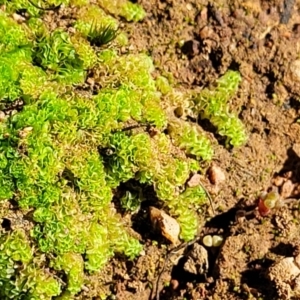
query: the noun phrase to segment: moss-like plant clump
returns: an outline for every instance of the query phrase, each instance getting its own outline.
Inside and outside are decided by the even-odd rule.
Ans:
[[[3,111],[0,115],[0,218],[8,218],[17,211],[19,221],[0,231],[0,299],[72,299],[82,291],[90,276],[100,271],[115,253],[122,253],[131,260],[140,255],[143,245],[129,234],[121,218],[112,205],[113,196],[122,183],[132,180],[138,184],[153,186],[157,196],[181,225],[181,238],[186,241],[191,240],[195,235],[199,226],[199,217],[195,212],[207,200],[201,187],[185,188],[185,184],[192,173],[200,171],[199,160],[210,160],[214,154],[210,141],[196,125],[174,117],[167,113],[168,101],[162,106],[162,97],[168,98],[174,91],[165,78],[159,77],[157,82],[150,76],[154,68],[151,58],[144,54],[129,54],[119,55],[116,46],[125,42],[124,36],[115,44],[111,42],[121,36],[116,19],[104,11],[124,17],[129,21],[140,21],[145,14],[141,7],[125,0],[112,2],[98,1],[101,8],[84,2],[72,2],[78,9],[73,25],[77,32],[70,33],[60,27],[54,30],[47,29],[39,17],[44,11],[36,8],[42,4],[23,0],[7,1],[7,12],[0,12],[0,107]],[[205,91],[193,100],[193,109],[216,125],[221,135],[227,136],[231,145],[239,145],[244,139],[236,135],[242,124],[227,112],[226,100],[235,92],[239,79],[237,73],[230,73],[220,80],[215,91]],[[135,210],[143,199],[141,189],[135,194],[125,193],[120,202],[124,209]],[[26,8],[31,18],[20,24],[11,18],[10,13]],[[93,74],[94,90],[88,93],[85,82],[88,74]],[[54,0],[47,5],[57,5]]]
[[[216,88],[212,89],[205,89],[193,99],[193,108],[194,112],[199,113],[201,118],[210,120],[210,121],[217,129],[219,134],[226,137],[227,143],[233,146],[240,146],[245,143],[247,138],[244,126],[237,116],[229,112],[227,103],[234,95],[238,88],[239,83],[241,80],[240,73],[233,71],[229,71],[219,79],[218,78]]]

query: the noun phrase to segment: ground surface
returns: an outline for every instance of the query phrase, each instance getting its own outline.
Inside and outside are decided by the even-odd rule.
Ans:
[[[158,299],[300,299],[292,294],[291,289],[296,286],[293,280],[279,282],[270,275],[271,267],[283,258],[294,256],[298,246],[300,226],[298,200],[273,211],[262,219],[257,212],[251,213],[260,192],[276,185],[284,198],[297,197],[297,186],[299,182],[300,140],[300,126],[298,122],[300,103],[300,73],[299,69],[300,45],[300,1],[240,1],[170,0],[164,1],[152,0],[138,1],[148,13],[143,23],[127,25],[131,36],[130,45],[132,51],[143,51],[150,54],[154,60],[158,73],[168,76],[172,75],[179,88],[196,88],[206,86],[220,76],[228,69],[239,70],[243,79],[237,96],[231,103],[233,108],[241,107],[240,116],[247,128],[249,136],[247,144],[239,149],[228,150],[221,145],[217,148],[214,161],[226,173],[226,180],[216,190],[206,177],[205,185],[212,195],[216,212],[215,216],[208,209],[206,225],[201,230],[200,236],[209,233],[223,234],[225,240],[221,248],[208,248],[209,269],[205,276],[196,276],[183,270],[183,261],[187,259],[187,249],[180,251],[169,260],[159,282],[159,292],[155,295],[157,278],[160,273],[167,251],[165,246],[152,244],[148,235],[144,234],[146,245],[145,254],[134,263],[112,263],[114,285],[113,289],[117,299],[149,299],[152,290],[152,297]],[[212,133],[212,139],[217,139],[207,124],[199,124]],[[147,232],[149,224],[136,226],[145,227],[141,232]],[[244,216],[244,211],[251,212]]]
[[[213,199],[216,215],[210,208],[205,212],[207,221],[204,227],[200,228],[199,237],[209,234],[220,234],[225,238],[220,248],[208,248],[208,269],[203,271],[202,277],[183,270],[190,248],[183,248],[170,257],[163,272],[161,272],[169,245],[150,233],[150,227],[145,208],[133,219],[134,229],[141,235],[145,245],[145,254],[132,263],[117,257],[101,275],[105,285],[114,295],[111,299],[247,299],[300,299],[292,296],[291,289],[296,286],[296,281],[283,279],[279,282],[271,276],[271,267],[285,257],[294,257],[297,253],[300,228],[299,219],[300,207],[297,200],[273,211],[262,219],[256,211],[250,212],[257,206],[256,201],[260,192],[267,190],[272,186],[277,186],[283,198],[297,198],[297,185],[300,181],[300,126],[298,122],[300,103],[300,74],[300,1],[241,1],[219,0],[210,2],[205,0],[140,0],[147,13],[145,20],[137,24],[124,24],[124,29],[130,33],[130,50],[147,53],[152,56],[157,70],[154,75],[159,74],[174,78],[173,82],[180,89],[205,87],[230,69],[237,70],[242,74],[242,81],[238,94],[231,102],[232,108],[240,111],[240,116],[247,128],[249,136],[247,144],[241,148],[230,150],[221,145],[217,146],[214,161],[225,173],[226,179],[218,188],[210,183],[208,176],[202,180]],[[66,26],[72,18],[72,11],[62,12],[61,24],[53,22],[53,13],[46,14],[50,26]],[[218,138],[208,124],[202,123],[202,127],[211,133],[211,139],[217,142]],[[92,297],[93,292],[87,289],[80,299]]]

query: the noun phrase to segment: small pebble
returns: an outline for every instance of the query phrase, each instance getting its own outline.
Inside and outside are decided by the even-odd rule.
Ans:
[[[290,71],[293,79],[296,81],[300,82],[300,59],[293,61],[290,66]]]
[[[15,12],[12,16],[15,21],[19,23],[22,23],[26,21],[26,19],[20,15],[16,13]]]
[[[178,244],[179,240],[180,229],[180,225],[178,223],[175,219],[171,217],[162,210],[160,210],[154,207],[149,207],[150,217],[151,222],[154,228],[160,231],[163,236],[167,239],[173,244]]]
[[[188,187],[195,187],[200,185],[201,181],[201,175],[199,174],[194,174],[191,178],[187,183]]]
[[[224,181],[225,181],[226,178],[225,174],[222,169],[218,166],[214,164],[212,164],[210,168],[208,170],[208,176],[211,183],[215,185],[218,185]]]
[[[293,193],[293,189],[294,191],[295,186],[291,180],[288,180],[282,185],[280,193],[281,197],[285,199],[286,198],[290,198]]]
[[[175,279],[172,279],[170,283],[172,289],[175,290],[179,287],[179,281]]]
[[[275,176],[277,177],[273,178],[272,183],[277,187],[282,186],[284,182],[284,178],[280,176]]]

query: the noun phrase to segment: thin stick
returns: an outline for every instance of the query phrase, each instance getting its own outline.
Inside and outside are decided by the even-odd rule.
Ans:
[[[215,217],[215,212],[213,204],[213,202],[212,198],[209,193],[205,187],[200,180],[200,186],[202,187],[206,194],[209,200],[211,208],[212,208],[213,214]]]

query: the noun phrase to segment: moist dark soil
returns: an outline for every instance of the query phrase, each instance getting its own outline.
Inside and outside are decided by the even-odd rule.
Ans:
[[[145,254],[133,263],[116,261],[112,262],[115,283],[114,288],[115,299],[300,299],[282,291],[280,283],[275,283],[269,275],[271,266],[286,257],[292,257],[298,246],[300,228],[298,195],[300,150],[300,125],[298,121],[300,104],[300,2],[291,0],[255,1],[155,0],[139,1],[148,15],[141,23],[126,25],[126,29],[130,34],[130,51],[142,51],[151,55],[155,63],[157,74],[161,74],[172,80],[179,89],[196,89],[208,86],[229,69],[240,71],[243,79],[238,94],[230,103],[233,110],[238,111],[240,117],[247,128],[249,139],[245,146],[233,149],[225,148],[220,142],[213,161],[226,173],[226,179],[221,186],[214,187],[207,177],[203,183],[214,199],[215,215],[208,209],[205,226],[200,229],[199,237],[208,234],[220,234],[225,238],[220,248],[207,248],[209,264],[206,274],[195,275],[183,270],[189,247],[176,252],[166,261],[167,245],[157,237],[147,234],[150,229],[146,216],[146,208],[140,212],[138,227],[145,241]],[[259,193],[276,187],[283,198],[295,198],[279,208],[272,210],[267,216],[261,217],[256,208]],[[208,124],[199,124],[217,140],[218,138]],[[167,265],[161,273],[164,261]],[[150,240],[157,239],[157,244]]]

